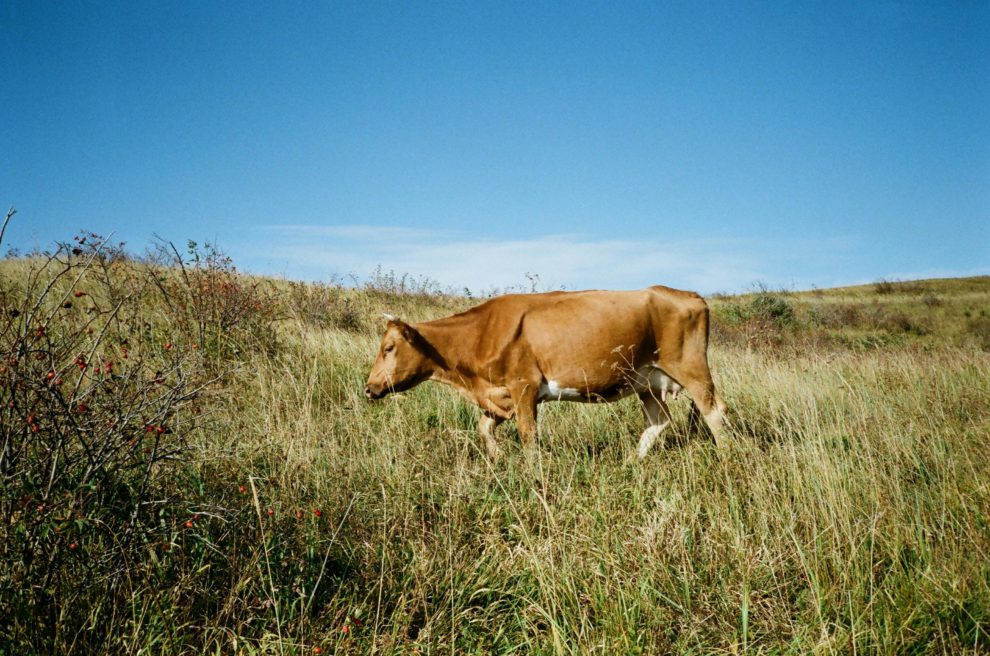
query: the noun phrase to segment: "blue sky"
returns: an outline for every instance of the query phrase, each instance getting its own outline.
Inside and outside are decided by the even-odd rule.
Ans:
[[[755,282],[799,290],[879,279],[990,274],[990,2],[462,3],[418,2],[237,3],[47,2],[8,0],[0,5],[0,203],[19,209],[2,247],[44,248],[83,229],[112,234],[140,252],[158,235],[176,242],[216,240],[245,270],[311,280],[370,273],[377,265],[479,291],[527,283],[525,273],[538,273],[544,286],[630,288],[659,283],[708,292],[748,290]]]

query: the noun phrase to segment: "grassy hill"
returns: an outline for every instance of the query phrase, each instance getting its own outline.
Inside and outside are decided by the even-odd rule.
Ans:
[[[415,321],[450,314],[473,303],[385,275],[356,290],[245,277],[217,252],[198,249],[139,262],[109,251],[93,235],[64,247],[55,257],[0,261],[0,401],[2,405],[0,501],[0,653],[292,653],[987,653],[990,644],[990,340],[990,278],[904,282],[796,293],[761,292],[713,299],[712,372],[732,410],[735,438],[726,449],[686,432],[687,401],[678,402],[667,442],[640,465],[630,460],[643,421],[634,399],[608,405],[544,404],[537,453],[526,458],[510,425],[499,432],[507,458],[489,462],[474,433],[478,411],[448,389],[428,384],[380,403],[366,403],[361,390],[376,351],[385,310]]]
[[[869,285],[792,293],[762,291],[730,298],[715,298],[712,303],[717,316],[722,319],[721,328],[731,340],[734,326],[742,319],[765,319],[792,334],[798,333],[824,347],[868,348],[888,345],[933,348],[948,346],[987,348],[986,336],[990,327],[990,277],[965,278],[898,282],[882,281]]]

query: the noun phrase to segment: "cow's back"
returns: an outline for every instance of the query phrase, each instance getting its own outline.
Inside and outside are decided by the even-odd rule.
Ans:
[[[521,315],[519,347],[530,351],[544,377],[590,388],[607,387],[614,384],[617,372],[627,372],[655,362],[662,343],[683,344],[685,322],[703,301],[696,295],[666,288],[653,288],[639,291],[593,291],[566,293],[535,298]]]
[[[552,360],[564,357],[597,362],[604,359],[617,347],[637,347],[650,336],[651,328],[649,313],[649,292],[643,290],[631,292],[602,292],[596,291],[576,292],[540,299],[529,307],[522,317],[521,336],[538,357]]]

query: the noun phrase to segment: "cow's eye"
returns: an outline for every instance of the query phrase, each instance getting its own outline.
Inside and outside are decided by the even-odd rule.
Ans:
[[[395,347],[394,345],[389,345],[385,347],[384,351],[385,355],[393,351]]]

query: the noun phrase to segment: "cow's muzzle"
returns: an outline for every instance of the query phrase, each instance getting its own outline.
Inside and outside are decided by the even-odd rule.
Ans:
[[[367,399],[370,400],[375,400],[380,399],[385,396],[387,390],[383,387],[376,391],[370,385],[366,385],[364,392]]]

